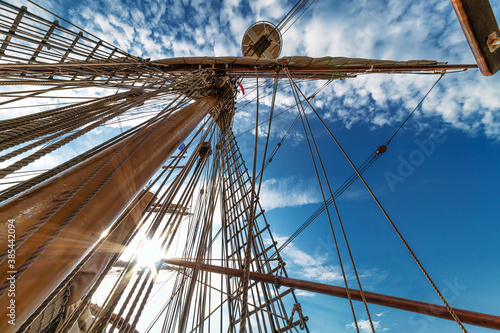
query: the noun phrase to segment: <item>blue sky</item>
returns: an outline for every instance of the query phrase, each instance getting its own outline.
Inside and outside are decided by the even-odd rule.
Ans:
[[[366,173],[366,179],[438,286],[454,307],[493,314],[500,314],[499,257],[500,178],[497,167],[500,161],[500,76],[484,77],[475,69],[465,72],[446,75],[391,144],[388,151]],[[307,13],[285,34],[282,55],[339,56],[398,60],[427,59],[461,64],[475,62],[448,0],[405,1],[336,1],[316,0]],[[61,16],[132,54],[151,59],[201,55],[213,56],[240,55],[240,42],[245,29],[257,20],[266,20],[278,23],[295,1],[155,1],[112,1],[43,1],[38,2]],[[332,83],[313,99],[313,104],[357,165],[388,139],[436,80],[438,76],[422,75],[364,75],[356,78]],[[357,181],[338,201],[339,207],[365,290],[440,304],[436,295],[362,185]],[[301,126],[297,125],[266,171],[261,198],[277,240],[284,240],[314,212],[321,203],[321,197]],[[284,251],[290,276],[341,285],[338,264],[325,214],[323,214]],[[347,301],[298,292],[312,332],[355,332]],[[406,312],[370,306],[378,331],[403,332],[458,332],[460,327],[452,322],[413,315]],[[353,172],[331,140],[309,113],[334,190]],[[295,109],[275,119],[271,135],[271,144],[275,146],[298,113]],[[254,103],[240,109],[235,118],[234,128],[236,136],[252,127]],[[247,162],[251,160],[254,135],[251,131],[238,138]],[[295,104],[288,88],[278,94],[277,112]],[[323,82],[301,84],[307,96],[316,90]],[[359,303],[356,308],[361,327],[365,327],[366,316]],[[266,98],[261,106],[263,117],[269,114],[270,98]],[[500,1],[494,0],[492,4],[498,18],[500,14]],[[355,287],[352,269],[348,267],[349,284]],[[470,332],[486,332],[490,330],[468,326]],[[255,82],[247,79],[242,85],[249,87]],[[247,93],[242,103],[252,98],[253,93]]]

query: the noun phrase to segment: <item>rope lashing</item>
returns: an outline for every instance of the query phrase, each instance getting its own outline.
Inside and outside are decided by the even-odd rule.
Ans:
[[[301,331],[302,330],[305,328],[305,324],[303,318],[302,309],[300,303],[295,303],[292,310],[290,317],[288,321],[288,327],[290,328],[293,322],[293,318],[295,311],[299,315],[300,327]]]

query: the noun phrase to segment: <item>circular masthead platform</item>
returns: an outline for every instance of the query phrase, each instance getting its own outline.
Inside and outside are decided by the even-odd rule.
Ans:
[[[266,21],[259,21],[250,26],[245,33],[242,40],[242,52],[244,56],[265,58],[272,59],[277,59],[281,51],[282,43],[282,39],[281,34],[277,27],[271,23]]]

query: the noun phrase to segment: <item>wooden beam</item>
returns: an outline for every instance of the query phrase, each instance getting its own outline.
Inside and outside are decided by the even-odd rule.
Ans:
[[[495,37],[500,39],[500,30],[489,0],[451,0],[455,11],[466,38],[478,65],[483,75],[488,76],[495,74],[500,68],[500,47],[496,47],[492,45]]]
[[[439,74],[445,71],[453,71],[479,68],[477,64],[451,64],[437,63],[435,64],[410,64],[406,65],[402,64],[388,65],[360,66],[344,66],[326,67],[304,66],[303,67],[293,66],[288,67],[290,73],[293,78],[329,79],[334,75],[341,75],[350,74],[355,75],[361,73],[387,73],[391,74],[408,73],[428,73]],[[245,65],[235,64],[228,68],[223,65],[217,64],[209,65],[205,64],[187,65],[180,65],[173,67],[162,66],[161,63],[157,62],[158,68],[167,74],[180,75],[190,74],[196,70],[215,67],[222,75],[230,75],[255,78],[256,74],[259,78],[273,77],[286,78],[286,73],[282,72],[276,73],[277,65],[266,67],[258,67],[256,70],[253,65]],[[0,64],[0,68],[4,73],[15,75],[20,72],[27,72],[42,75],[51,75],[57,68],[59,75],[74,75],[75,71],[80,70],[91,70],[102,71],[109,67],[120,65],[115,63],[78,63],[59,63],[50,65],[44,64]],[[140,63],[123,63],[123,66],[115,71],[106,71],[105,75],[111,77],[114,75],[122,75],[129,74],[140,66]]]
[[[35,61],[38,56],[43,49],[43,47],[49,45],[49,39],[51,35],[55,29],[59,24],[59,21],[55,20],[48,30],[43,38],[40,42],[36,50],[30,59],[31,61]]]
[[[403,310],[436,317],[449,320],[453,320],[446,307],[433,304],[391,296],[364,291],[366,302],[370,303]],[[347,298],[346,288],[284,277],[277,277],[273,275],[254,272],[250,272],[250,280],[274,284],[278,283],[279,285],[302,290],[334,296],[338,297]],[[463,323],[493,329],[500,330],[500,316],[497,316],[453,308],[453,310]],[[220,274],[243,278],[244,271],[236,269],[229,268],[205,264],[200,264],[199,269]],[[166,259],[165,264],[175,265],[183,267],[193,268],[197,263],[178,259]],[[362,301],[361,295],[359,290],[349,289],[353,300]]]
[[[10,29],[9,30],[9,34],[6,34],[6,35],[5,39],[0,47],[0,58],[4,55],[7,48],[9,44],[11,39],[15,36],[16,32],[22,18],[26,12],[27,8],[26,6],[22,6],[20,11],[18,13]]]

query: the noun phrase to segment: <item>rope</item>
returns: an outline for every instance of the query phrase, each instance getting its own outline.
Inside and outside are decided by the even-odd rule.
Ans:
[[[113,258],[109,261],[107,266],[92,287],[78,307],[71,316],[60,329],[70,328],[76,320],[81,312],[90,301],[93,294],[99,286],[109,270],[113,267],[114,263],[120,257],[121,253],[127,246],[137,233],[140,227],[145,222],[141,222],[136,229],[132,229],[123,242],[119,253],[115,254]],[[135,203],[128,207],[127,209],[118,220],[111,228],[106,237],[102,238],[84,259],[79,264],[80,268],[84,265],[95,251],[99,248],[114,231],[118,228],[121,223],[130,213],[142,199],[146,194],[163,176],[168,171],[165,169],[157,176],[155,180],[151,182],[140,196],[136,198]],[[150,207],[158,192],[161,191],[166,181],[166,179],[160,186],[150,202],[146,206],[145,211]],[[142,221],[146,221],[152,213],[150,212]],[[79,270],[79,266],[70,274],[74,274]]]
[[[297,21],[301,16],[302,18],[302,16],[311,6],[315,1],[316,0],[313,0],[305,10],[303,10],[301,14],[292,22],[282,34],[284,35]]]
[[[139,300],[139,299],[142,295],[145,287],[145,283],[152,274],[152,273],[151,269],[147,268],[149,269],[143,269],[140,273],[140,275],[143,275],[145,271],[147,272],[143,283],[137,293],[135,298],[125,319],[124,320],[125,324],[129,322],[132,315],[132,313],[136,306]],[[140,280],[141,276],[139,276],[136,281],[133,288],[132,289],[127,296],[129,300],[134,293],[135,288],[138,284]],[[128,331],[127,326],[122,326],[119,331],[121,333],[127,331]],[[122,310],[124,310],[126,305],[128,305],[128,301],[126,301],[122,307]],[[131,328],[135,328],[135,325],[132,325]],[[119,321],[115,321],[114,325]],[[114,330],[110,330],[111,333]]]
[[[337,145],[346,159],[354,170],[365,186],[370,193],[376,203],[379,207],[386,218],[401,240],[408,251],[431,285],[442,301],[445,305],[448,311],[452,317],[457,323],[463,332],[466,333],[467,331],[460,320],[446,300],[432,279],[418,259],[415,254],[398,229],[378,199],[353,163],[336,138],[329,129],[326,125],[323,120],[317,112],[309,102],[310,106],[316,115]]]
[[[322,196],[324,202],[326,207],[326,200],[324,191],[314,155],[309,138],[309,135],[311,135],[316,152],[323,171],[324,176],[326,179],[328,187],[330,186],[324,170],[323,164],[312,133],[311,129],[307,130],[305,124],[304,119],[307,119],[301,103],[298,97],[296,84],[295,86],[288,70],[285,67],[285,72],[289,78],[292,88],[292,92],[294,96],[301,121],[308,145],[311,158]],[[337,254],[343,277],[346,292],[357,332],[359,333],[359,329],[354,308],[350,291],[347,280],[342,258],[340,252],[336,236],[331,219],[329,209],[326,210],[330,227],[335,244]],[[340,218],[336,204],[334,203],[338,219],[340,222]]]
[[[47,238],[44,242],[19,268],[16,273],[15,277],[16,281],[32,264],[45,250],[59,235],[65,228],[81,211],[86,205],[104,186],[111,178],[137,150],[151,135],[156,127],[157,127],[161,124],[156,124],[154,128],[138,143],[110,173],[93,191],[86,199],[82,201],[76,210],[71,213],[59,227],[55,230],[51,236]],[[33,227],[31,229],[39,228],[62,207],[62,204],[68,201],[72,197],[96,175],[116,156],[128,145],[123,145],[116,150],[111,156],[106,159],[104,163],[100,166],[79,185],[64,199],[60,202],[49,212]],[[3,296],[8,287],[8,281],[0,286],[0,297]]]
[[[443,77],[444,77],[445,73],[444,71],[441,75],[433,85],[424,96],[418,104],[413,110],[406,118],[402,123],[400,126],[386,143],[385,145],[387,146],[392,140],[400,130],[406,123],[415,112],[420,106],[424,101],[426,98],[437,84]]]
[[[257,149],[259,130],[258,126],[259,120],[259,100],[258,77],[257,67],[255,70],[256,76],[256,86],[257,84],[256,92],[257,96],[256,113],[256,128],[254,144],[253,172],[251,189],[250,210],[250,216],[248,222],[247,241],[244,258],[244,275],[242,283],[242,299],[240,323],[239,333],[246,333],[246,320],[248,316],[248,302],[249,280],[250,273],[251,251],[251,245],[253,241],[253,232],[255,213],[255,208],[254,204],[255,196],[256,171],[257,155]]]
[[[171,200],[175,195],[174,193],[180,189],[185,179],[188,174],[188,170],[194,165],[196,152],[194,153],[190,159],[189,166],[184,169],[176,180],[174,185],[171,185],[168,193],[170,193],[170,200],[167,196],[166,202],[163,207],[164,207],[156,217],[154,223],[147,232],[151,235],[156,231],[156,227],[159,223],[164,221],[162,216],[166,213],[166,209],[171,205]],[[109,304],[103,309],[104,315],[95,317],[100,319],[93,325],[95,331],[99,331],[107,321],[117,303],[118,299],[121,295],[132,275],[129,273],[125,281],[117,281],[121,284],[115,287],[115,292],[110,294],[110,298],[104,303]],[[185,193],[192,193],[194,188],[193,184],[197,181],[196,177],[190,180],[192,185],[188,186]],[[163,232],[159,239],[165,238],[168,235]],[[143,219],[147,220],[153,211],[152,209],[149,214]],[[165,226],[173,226],[170,220]],[[198,132],[199,133],[203,129],[203,125]],[[187,197],[187,194],[183,194],[182,197]],[[209,127],[213,127],[213,122]],[[168,249],[169,245],[167,245],[166,249]],[[146,298],[149,293],[147,293],[145,297]],[[163,243],[162,247],[165,248]]]
[[[224,204],[222,213],[223,219],[223,230],[226,230],[222,234],[226,240],[226,252],[225,257],[226,265],[241,269],[243,268],[243,259],[239,252],[243,247],[239,240],[242,239],[247,239],[246,226],[246,222],[249,218],[249,210],[244,208],[252,205],[248,197],[251,191],[246,191],[243,186],[251,181],[248,170],[243,166],[244,162],[236,141],[234,135],[231,133],[227,135],[230,137],[228,153],[225,164],[224,191],[228,194],[223,195],[221,199]],[[276,287],[269,285],[263,285],[261,291],[258,290],[259,284],[252,283],[252,297],[254,297],[254,289],[256,294],[264,297],[266,306],[271,313],[281,313],[288,318],[284,305],[281,301],[270,301],[275,298],[270,293],[272,292],[270,288],[274,288],[274,293],[279,294]],[[253,251],[262,255],[256,258],[262,257],[263,262],[258,259],[251,262],[256,264],[257,272],[265,272],[269,273],[272,269],[269,264],[266,253],[262,253],[265,247],[262,240],[261,232],[257,228],[257,224],[255,224],[255,235],[253,244]],[[228,306],[230,325],[236,325],[241,319],[233,319],[238,317],[238,313],[232,312],[235,307]],[[269,323],[274,331],[280,330],[274,326],[271,318]],[[228,145],[225,140],[221,145],[225,152]],[[262,207],[258,216],[262,216],[265,222],[265,217],[262,213]],[[268,231],[268,234],[272,241],[272,234]],[[296,301],[296,298],[292,290],[292,295]],[[286,275],[286,271],[282,268],[283,273]],[[233,251],[229,259],[230,254],[229,250]],[[260,316],[256,316],[255,319],[258,320]],[[237,259],[232,259],[234,255]],[[235,286],[236,289],[241,286]],[[240,264],[236,264],[239,260]],[[262,267],[259,263],[262,262]],[[308,331],[307,324],[306,331]],[[275,245],[272,246],[276,249]]]
[[[89,182],[116,156],[122,151],[126,148],[133,138],[134,137],[128,137],[128,143],[123,144],[116,150],[92,173],[59,202],[45,215],[36,223],[31,227],[21,236],[16,240],[15,247],[16,250],[30,237],[36,232],[53,216],[72,198]],[[6,249],[0,256],[0,264],[6,259],[8,254]],[[147,123],[151,123],[157,119],[153,119]]]
[[[11,141],[16,137],[9,134],[11,133],[17,134],[17,136],[26,135],[27,132],[34,129],[38,133],[46,134],[56,132],[54,131],[60,127],[54,128],[56,122],[59,121],[74,119],[79,116],[86,115],[100,111],[99,109],[106,105],[124,98],[130,94],[130,91],[122,94],[119,96],[111,96],[100,98],[90,101],[74,104],[67,106],[37,113],[29,115],[1,121],[0,124],[0,130],[11,130],[0,134],[0,138],[3,145],[5,140]],[[47,126],[48,131],[44,132],[40,131],[41,126]],[[46,93],[52,90],[52,89],[42,91]],[[2,150],[6,147],[2,145]]]
[[[306,6],[309,1],[310,0],[299,0],[278,24],[277,26],[277,30],[283,30],[286,26],[293,18],[300,11]],[[282,34],[286,33],[296,22],[309,8],[314,2],[316,0],[313,0],[302,12],[288,27]]]
[[[305,326],[304,319],[303,321],[302,309],[300,303],[295,303],[292,309],[292,311],[290,317],[288,321],[288,328],[292,328],[293,318],[295,311],[299,315],[300,327],[301,330],[304,330]]]
[[[347,190],[358,178],[357,173],[355,172],[333,193],[333,197],[331,197],[326,201],[326,205],[322,204],[287,240],[279,247],[278,252],[282,251],[303,231],[335,200]],[[385,144],[381,146],[374,152],[357,168],[361,175],[372,166],[375,162],[387,149],[387,147],[399,131],[423,102],[438,82],[440,81],[444,74],[444,72],[434,84],[413,110],[396,130],[394,134],[387,140]],[[276,152],[282,144],[285,138],[286,138],[298,119],[298,115],[296,119],[275,150]],[[270,163],[275,152],[270,156]],[[299,90],[299,91],[305,99],[304,94]],[[311,95],[315,96],[316,94]]]
[[[100,126],[109,120],[126,111],[129,107],[120,108],[112,114],[95,123],[84,128],[47,147],[40,150],[27,157],[20,160],[14,163],[7,167],[0,170],[0,178],[3,178],[8,175],[35,161],[45,155],[61,147],[66,144]],[[134,101],[131,106],[140,102],[138,101]],[[63,131],[63,134],[68,131]]]

